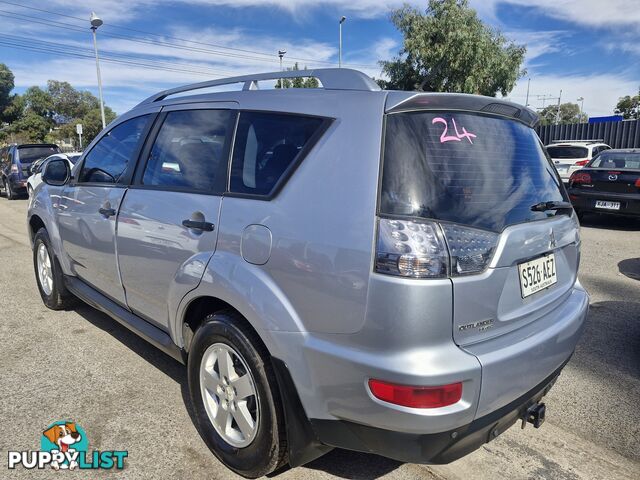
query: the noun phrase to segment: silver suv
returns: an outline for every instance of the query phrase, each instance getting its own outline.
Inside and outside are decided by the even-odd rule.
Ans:
[[[492,98],[470,95],[382,91],[366,75],[346,68],[234,77],[168,90],[149,98],[108,126],[92,143],[71,171],[67,161],[49,160],[27,213],[37,282],[43,301],[51,309],[68,308],[77,298],[101,310],[187,366],[189,389],[198,430],[214,454],[228,467],[246,477],[262,476],[286,464],[301,465],[336,447],[375,453],[406,462],[446,463],[472,451],[520,420],[540,426],[546,409],[541,401],[571,356],[585,324],[589,298],[577,279],[580,250],[579,225],[560,180],[533,129],[537,115],[524,107]],[[311,75],[322,83],[323,89],[258,89],[260,82]],[[242,83],[242,91],[193,94],[197,89]]]

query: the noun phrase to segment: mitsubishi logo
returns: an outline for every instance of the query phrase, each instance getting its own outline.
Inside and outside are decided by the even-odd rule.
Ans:
[[[614,181],[617,180],[618,176],[619,175],[613,174],[612,174],[608,176],[608,178],[610,181]]]
[[[552,249],[553,249],[557,247],[557,244],[553,230],[550,231],[550,235],[549,248]]]

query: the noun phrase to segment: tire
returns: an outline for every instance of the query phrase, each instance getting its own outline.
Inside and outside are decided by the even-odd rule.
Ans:
[[[194,335],[188,359],[188,380],[190,396],[197,426],[202,437],[215,456],[227,467],[246,478],[256,478],[273,472],[288,461],[284,416],[277,381],[266,349],[254,332],[245,326],[246,320],[234,311],[223,311],[208,316]],[[251,415],[254,429],[246,436],[236,419],[240,414]],[[223,433],[213,424],[219,412],[225,420],[229,416],[226,431],[231,433]],[[225,372],[231,372],[221,365],[221,360],[228,353],[232,373],[225,383]],[[244,398],[241,390],[254,392]],[[238,388],[241,379],[246,377],[250,379],[242,381],[243,387]],[[244,429],[248,431],[247,422],[243,421]],[[223,408],[225,401],[228,408]]]
[[[49,309],[56,310],[61,310],[69,308],[77,304],[77,299],[69,292],[64,284],[64,280],[62,271],[58,261],[53,252],[48,232],[42,227],[36,234],[34,238],[33,258],[36,281],[43,302]],[[46,278],[44,272],[39,271],[46,264]],[[39,261],[40,254],[42,256]]]
[[[5,180],[4,177],[2,178],[0,178],[0,196],[4,195],[6,190],[5,184]]]

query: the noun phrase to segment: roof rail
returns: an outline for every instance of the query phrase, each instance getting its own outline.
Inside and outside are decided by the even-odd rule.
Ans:
[[[139,106],[160,101],[171,95],[205,88],[240,83],[244,83],[243,90],[258,90],[258,81],[292,78],[302,78],[313,77],[318,79],[324,89],[335,90],[353,90],[376,91],[381,90],[375,81],[360,71],[344,68],[327,68],[325,69],[316,69],[273,72],[217,79],[178,87],[162,91],[148,98],[139,104]]]
[[[556,140],[552,140],[551,143],[567,143],[572,142],[577,143],[575,142],[588,143],[604,143],[604,139],[560,139]]]

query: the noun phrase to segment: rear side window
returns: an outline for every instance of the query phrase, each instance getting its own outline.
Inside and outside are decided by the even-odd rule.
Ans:
[[[131,119],[120,124],[104,135],[86,156],[81,171],[78,183],[117,183],[120,178],[125,171],[129,162],[134,160],[133,157],[136,151],[149,118],[149,114]]]
[[[547,146],[546,149],[550,157],[554,159],[582,159],[587,158],[589,154],[589,150],[585,147],[573,146]]]
[[[454,113],[411,112],[387,115],[382,185],[379,210],[381,214],[426,218],[453,222],[498,232],[509,225],[546,218],[554,212],[533,212],[530,207],[542,201],[562,201],[566,198],[554,168],[549,162],[533,129],[517,121],[468,113]]]
[[[239,121],[233,155],[230,185],[230,192],[259,195],[271,195],[278,183],[301,159],[307,149],[311,147],[325,120],[320,118],[289,114],[254,112],[241,112]]]
[[[162,125],[151,151],[142,181],[144,185],[188,190],[209,193],[220,193],[224,191],[226,184],[228,142],[232,128],[232,113],[227,110],[188,110],[169,112]]]

